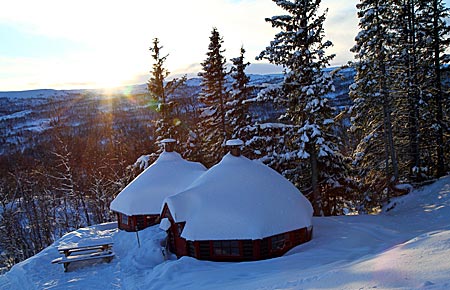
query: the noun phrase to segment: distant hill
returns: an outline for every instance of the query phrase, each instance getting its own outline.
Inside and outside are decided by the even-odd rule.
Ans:
[[[83,126],[91,119],[100,114],[114,113],[117,127],[124,128],[126,134],[128,122],[137,123],[135,121],[150,122],[154,114],[148,112],[144,114],[146,104],[147,87],[145,83],[139,85],[119,87],[114,89],[103,90],[99,89],[93,90],[55,90],[49,89],[21,91],[0,92],[0,155],[9,152],[26,149],[40,141],[45,139],[45,133],[48,129],[61,124],[78,129],[79,133],[83,134]],[[341,72],[342,78],[336,78],[335,83],[336,91],[330,95],[338,108],[351,104],[348,95],[348,87],[352,81],[354,73],[350,68]],[[195,97],[200,92],[201,78],[191,78],[186,82],[186,86],[176,94],[176,98],[182,103],[188,98],[190,103],[197,104]],[[262,75],[250,74],[250,84],[256,88],[255,93],[269,85],[283,82],[283,74],[274,74]],[[255,113],[262,114],[268,118],[272,115],[269,107],[252,109]]]

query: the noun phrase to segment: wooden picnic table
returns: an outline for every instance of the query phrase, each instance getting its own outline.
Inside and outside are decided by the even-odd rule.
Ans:
[[[82,240],[76,243],[71,243],[58,247],[58,252],[64,256],[52,260],[52,263],[63,264],[64,266],[64,271],[67,272],[69,264],[75,262],[81,261],[85,261],[97,259],[103,259],[109,263],[115,255],[112,250],[113,243],[111,238],[103,238],[101,239],[90,239]]]

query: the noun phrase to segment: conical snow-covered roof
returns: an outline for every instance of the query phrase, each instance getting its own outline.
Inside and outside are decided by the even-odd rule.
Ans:
[[[110,203],[110,210],[129,215],[159,214],[164,200],[167,197],[182,191],[197,178],[207,170],[201,163],[187,161],[182,158],[180,154],[176,152],[169,152],[163,151],[156,161],[146,169],[121,191],[115,199]]]
[[[235,156],[228,153],[222,160],[193,182],[185,191],[169,197],[165,201],[175,222],[186,222],[181,236],[188,240],[216,240],[239,239],[260,239],[274,235],[302,228],[311,226],[313,210],[310,203],[292,183],[266,165],[250,160],[242,156]]]

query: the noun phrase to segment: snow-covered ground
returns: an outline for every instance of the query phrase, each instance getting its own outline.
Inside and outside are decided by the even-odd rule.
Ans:
[[[15,266],[7,273],[0,277],[0,289],[196,289],[422,289],[450,289],[450,177],[445,177],[433,184],[395,200],[393,209],[375,216],[350,216],[313,218],[314,236],[312,241],[294,248],[283,257],[256,262],[226,263],[200,261],[186,257],[177,260],[173,257],[164,258],[161,251],[161,242],[166,235],[156,226],[139,232],[141,247],[138,247],[136,233],[118,232],[113,224],[103,224],[69,233],[37,255]],[[89,262],[70,265],[67,273],[63,273],[63,266],[49,263],[59,256],[57,247],[86,238],[92,239],[98,237],[109,237],[113,238],[116,256],[111,263]]]

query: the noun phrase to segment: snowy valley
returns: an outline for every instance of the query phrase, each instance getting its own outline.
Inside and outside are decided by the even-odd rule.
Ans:
[[[73,134],[80,136],[85,136],[93,124],[106,126],[107,116],[114,116],[114,129],[126,133],[139,135],[142,131],[148,130],[145,125],[154,120],[156,116],[146,100],[148,94],[146,84],[127,87],[122,87],[106,90],[52,90],[48,89],[27,91],[5,92],[0,92],[0,155],[18,150],[24,151],[49,139],[46,135],[49,129],[63,126],[70,129]],[[195,99],[200,89],[201,78],[192,78],[187,81],[186,85],[177,92],[175,97],[180,105],[180,111],[186,111],[193,109],[189,106],[199,106]],[[342,73],[343,79],[336,79],[336,91],[332,96],[337,107],[349,105],[348,89],[354,74],[353,70],[348,69]],[[256,88],[255,93],[268,86],[281,83],[283,79],[283,75],[251,75],[250,85]],[[273,117],[270,108],[256,108],[252,111],[265,119]]]
[[[188,289],[448,289],[450,285],[450,224],[450,177],[444,177],[436,182],[393,200],[386,210],[377,215],[326,217],[313,217],[314,231],[313,240],[295,248],[280,258],[251,262],[232,263],[201,261],[186,256],[178,260],[173,256],[164,256],[162,250],[166,233],[154,226],[139,232],[140,248],[138,244],[136,234],[117,230],[115,223],[102,224],[70,232],[35,256],[14,266],[10,271],[0,277],[0,289]],[[113,250],[117,256],[109,263],[84,262],[71,265],[69,272],[64,272],[62,266],[49,263],[59,256],[57,247],[87,239],[103,238],[110,237],[114,240]]]

